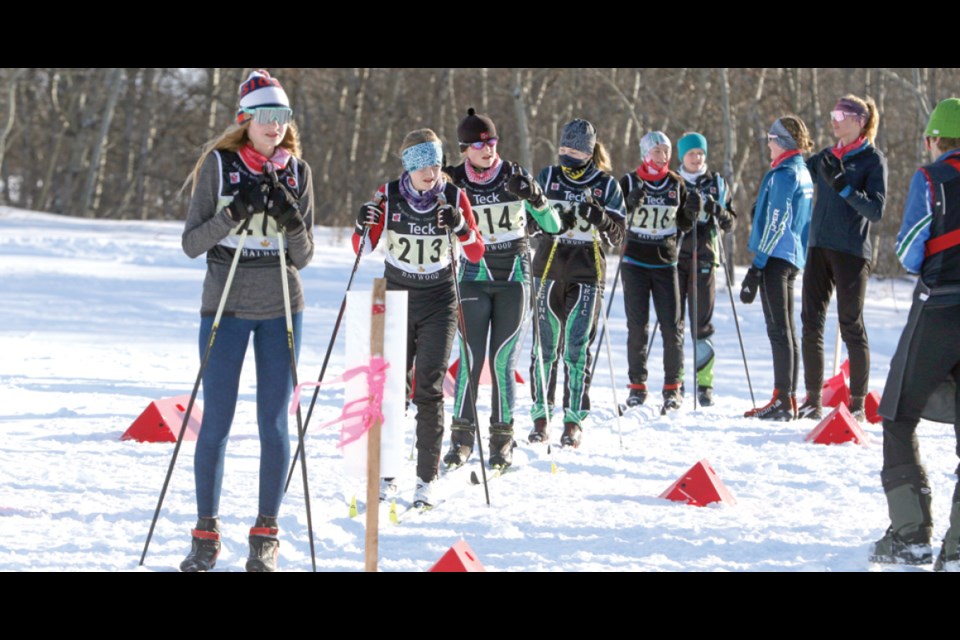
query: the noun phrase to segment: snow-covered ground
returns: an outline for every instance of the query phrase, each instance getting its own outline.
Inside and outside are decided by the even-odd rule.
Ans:
[[[694,412],[689,396],[681,412],[664,418],[639,412],[622,417],[622,449],[605,355],[591,394],[594,407],[579,451],[553,451],[557,474],[546,451],[521,441],[512,471],[490,484],[491,507],[485,505],[482,487],[468,487],[464,471],[441,482],[458,493],[432,512],[411,515],[399,525],[384,524],[379,539],[382,571],[423,571],[459,539],[465,539],[489,571],[719,570],[866,571],[869,542],[880,536],[888,521],[879,476],[882,458],[879,425],[866,426],[872,444],[825,446],[803,442],[814,421],[770,424],[741,417],[751,404],[727,292],[719,290],[716,310],[717,405]],[[122,433],[152,400],[190,392],[198,365],[197,325],[204,261],[187,259],[180,250],[180,223],[95,221],[0,209],[0,570],[134,570],[137,566],[174,445],[119,441]],[[363,494],[362,485],[342,473],[334,430],[311,430],[306,444],[318,570],[359,571],[363,568],[363,518],[348,518],[349,497]],[[222,505],[224,548],[217,570],[243,571],[247,530],[255,516],[259,446],[256,434],[253,366],[243,372],[241,395],[227,456]],[[344,231],[322,229],[314,262],[303,273],[308,303],[299,371],[301,380],[315,380],[353,261]],[[182,448],[145,565],[150,570],[174,570],[189,547],[189,529],[194,525],[193,442]],[[866,317],[872,348],[871,388],[880,390],[908,311],[911,281],[871,281]],[[921,447],[934,492],[935,539],[942,537],[954,482],[954,436],[950,425],[921,424]],[[737,500],[735,504],[698,508],[657,498],[686,471],[705,457]],[[297,475],[281,511],[281,567],[286,570],[310,570],[303,488]],[[746,307],[737,300],[756,400],[765,403],[773,386],[770,352],[759,303]],[[610,321],[618,395],[624,399],[626,326],[619,294]],[[340,391],[322,390],[313,426],[340,414]],[[362,264],[354,287],[365,290],[382,271],[382,256],[372,256]],[[516,429],[522,437],[529,428],[527,393],[521,392]],[[652,355],[652,389],[661,384],[659,339]],[[410,461],[400,489],[412,490],[415,469]],[[331,361],[330,376],[342,370],[342,343]],[[480,411],[488,414],[490,398],[481,386]],[[828,334],[828,363],[832,361],[833,329]]]

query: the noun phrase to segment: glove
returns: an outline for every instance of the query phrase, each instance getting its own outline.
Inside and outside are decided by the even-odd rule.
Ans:
[[[542,190],[539,184],[535,181],[519,173],[516,173],[508,179],[506,186],[507,190],[519,198],[525,199],[539,209],[545,204]]]
[[[604,211],[602,207],[591,199],[590,201],[579,204],[578,211],[580,216],[594,226],[599,226],[604,222],[605,218]]]
[[[452,231],[456,231],[463,222],[463,218],[458,209],[448,204],[446,204],[439,207],[437,211],[438,221],[438,225],[442,228],[447,228]]]
[[[356,219],[358,227],[369,226],[378,226],[382,217],[383,212],[377,204],[373,202],[367,202],[361,206]]]
[[[633,189],[628,195],[626,199],[626,207],[631,211],[636,209],[642,201],[644,201],[646,194],[645,188],[641,186]]]
[[[848,182],[844,174],[844,168],[842,160],[837,158],[832,152],[828,151],[821,156],[820,165],[820,173],[831,187],[838,193],[848,186]]]
[[[699,214],[703,200],[699,191],[693,190],[687,192],[687,194],[684,205],[684,209],[694,220]]]
[[[227,212],[234,221],[239,223],[250,218],[254,215],[265,211],[269,186],[262,180],[245,182],[233,196],[233,201],[226,208]]]
[[[755,266],[751,266],[748,271],[741,285],[740,298],[744,304],[749,304],[753,303],[757,295],[762,276],[762,271]]]
[[[717,216],[721,214],[724,209],[719,203],[718,201],[708,196],[703,199],[703,209],[708,215]]]
[[[558,234],[562,234],[576,227],[577,225],[577,211],[573,206],[560,211],[559,215],[561,222],[561,227]]]
[[[304,229],[304,222],[300,210],[299,202],[289,190],[278,183],[269,192],[267,199],[266,212],[268,216],[275,218],[278,227],[289,233],[294,233]]]

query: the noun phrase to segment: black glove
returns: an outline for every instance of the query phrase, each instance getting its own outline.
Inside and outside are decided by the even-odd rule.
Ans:
[[[699,214],[703,200],[699,191],[693,190],[687,192],[686,199],[684,205],[684,209],[694,220]]]
[[[721,214],[724,209],[718,201],[708,196],[703,199],[703,209],[708,215],[717,216]]]
[[[266,213],[275,219],[278,227],[288,233],[294,233],[304,229],[304,222],[300,210],[299,200],[282,184],[276,183],[269,192],[267,200]]]
[[[234,221],[239,223],[250,218],[254,215],[265,211],[267,204],[267,198],[269,191],[269,185],[261,179],[246,181],[233,195],[233,201],[226,208],[227,212]]]
[[[507,190],[519,198],[525,199],[539,209],[545,204],[542,189],[538,183],[520,173],[516,173],[508,179],[506,186]]]
[[[645,188],[641,186],[640,187],[634,188],[628,195],[625,203],[628,210],[632,211],[636,209],[642,201],[644,201],[646,194]]]
[[[562,210],[559,214],[561,222],[561,227],[558,234],[564,233],[576,227],[577,225],[577,211],[575,207],[569,207]]]
[[[383,212],[377,204],[373,202],[367,202],[360,207],[356,220],[358,226],[375,226],[379,225]]]
[[[438,225],[442,228],[447,228],[454,232],[459,228],[463,221],[462,215],[458,209],[448,204],[444,204],[439,207],[437,211],[438,221]]]
[[[844,174],[844,168],[842,160],[836,157],[831,151],[827,151],[821,156],[820,165],[820,173],[831,187],[838,193],[848,186],[848,182]]]
[[[753,303],[757,295],[762,276],[762,271],[755,266],[751,266],[748,271],[741,285],[740,298],[744,304],[749,304]]]
[[[591,200],[580,204],[578,208],[580,216],[594,226],[598,227],[604,222],[605,218],[603,207],[591,199]]]

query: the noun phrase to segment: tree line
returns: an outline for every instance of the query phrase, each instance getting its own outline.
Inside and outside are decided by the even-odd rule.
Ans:
[[[876,100],[881,116],[877,145],[889,159],[889,180],[885,218],[875,226],[875,272],[882,275],[901,274],[893,249],[909,180],[916,167],[927,161],[920,136],[932,106],[945,97],[960,94],[960,70],[953,68],[602,68],[345,68],[327,69],[271,68],[290,96],[306,159],[314,169],[317,225],[351,225],[356,209],[380,183],[400,175],[398,149],[403,136],[412,129],[430,127],[442,137],[449,160],[457,159],[456,127],[469,106],[491,116],[497,125],[502,157],[518,161],[533,172],[556,161],[556,147],[563,124],[577,116],[594,122],[611,156],[616,178],[640,164],[638,141],[647,130],[662,129],[675,141],[686,131],[701,131],[709,141],[708,164],[729,178],[739,222],[727,251],[739,265],[746,262],[750,212],[761,177],[770,168],[765,135],[774,118],[792,112],[806,121],[818,149],[833,143],[828,114],[839,96],[850,93]],[[189,195],[180,190],[204,143],[232,123],[238,101],[237,89],[250,68],[4,68],[0,70],[0,204],[76,216],[112,219],[184,219]]]

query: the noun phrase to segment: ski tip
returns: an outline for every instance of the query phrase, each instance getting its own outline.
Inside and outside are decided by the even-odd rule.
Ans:
[[[556,464],[555,463],[551,463],[551,474],[555,474],[554,475],[558,473],[558,468]]]
[[[399,520],[397,509],[396,500],[392,500],[389,515],[389,521],[393,524],[398,524]]]
[[[349,508],[349,517],[352,518],[356,517],[358,514],[358,510],[356,496],[352,496]]]
[[[481,484],[481,482],[476,472],[477,471],[471,471],[470,478],[470,483],[473,485],[477,485]]]

